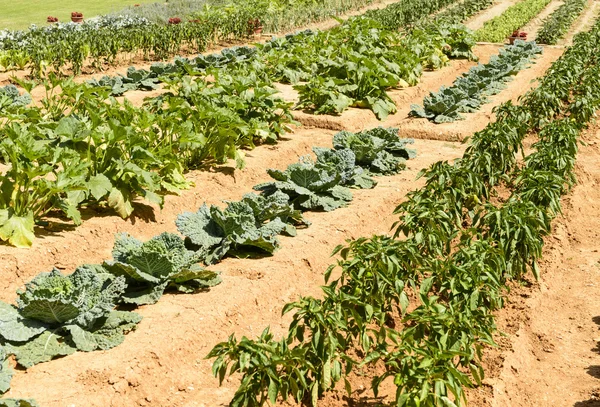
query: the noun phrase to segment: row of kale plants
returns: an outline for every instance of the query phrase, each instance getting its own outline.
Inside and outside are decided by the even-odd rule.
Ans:
[[[305,85],[299,85],[302,105],[328,106],[335,102],[342,110],[351,104],[370,107],[381,117],[396,108],[385,90],[402,82],[415,84],[432,55],[456,57],[470,56],[473,43],[464,27],[438,24],[402,37],[367,18],[354,18],[325,33],[305,32],[270,41],[261,50],[261,58],[251,48],[240,48],[217,56],[196,58],[191,68],[184,59],[173,65],[186,71],[187,76],[163,77],[171,91],[145,101],[141,107],[136,107],[126,100],[120,102],[110,95],[127,86],[125,81],[104,86],[93,84],[78,84],[51,74],[45,82],[46,94],[40,106],[25,107],[10,96],[0,96],[4,119],[0,126],[0,150],[6,167],[0,180],[4,194],[0,194],[0,239],[20,247],[32,245],[35,225],[44,226],[47,217],[60,212],[76,224],[82,221],[81,208],[100,209],[107,207],[125,218],[133,213],[137,197],[162,207],[165,194],[176,194],[190,185],[183,174],[189,169],[233,159],[243,168],[244,148],[253,148],[257,143],[274,142],[294,124],[290,110],[292,106],[277,96],[272,80],[291,81],[313,78],[337,83],[334,91],[322,98],[320,85],[310,81]],[[136,71],[147,86],[153,87],[150,75]],[[32,85],[22,80],[24,86]]]
[[[482,105],[489,102],[488,97],[497,94],[507,87],[505,83],[509,81],[521,70],[528,67],[529,63],[543,50],[533,42],[526,42],[518,40],[512,45],[508,45],[501,49],[499,55],[493,55],[488,63],[475,66],[461,76],[449,87],[442,86],[438,92],[432,92],[424,98],[423,106],[412,105],[410,115],[415,117],[426,118],[436,123],[445,123],[465,119],[460,113],[471,113],[480,109]]]
[[[575,183],[574,169],[579,135],[600,108],[599,56],[600,46],[600,25],[599,21],[590,32],[577,35],[573,44],[552,66],[536,88],[526,94],[518,106],[508,102],[495,109],[496,121],[474,135],[463,157],[453,163],[439,162],[421,173],[427,182],[424,187],[411,193],[396,210],[399,217],[392,236],[377,236],[353,240],[335,250],[340,256],[336,266],[329,267],[324,276],[329,285],[323,286],[323,298],[304,297],[283,307],[283,314],[293,313],[287,334],[277,340],[267,327],[258,339],[231,337],[214,347],[207,357],[214,358],[213,372],[221,383],[227,375],[241,374],[241,383],[229,405],[252,407],[289,399],[315,406],[328,391],[343,387],[352,398],[351,374],[365,375],[361,368],[377,366],[371,386],[376,396],[381,383],[390,376],[396,388],[393,406],[466,406],[465,388],[480,385],[484,377],[483,356],[486,347],[495,345],[496,326],[494,312],[503,307],[508,286],[540,275],[538,260],[542,253],[543,237],[551,232],[551,222],[560,212],[560,199]],[[540,135],[534,152],[520,161],[518,155],[524,155],[523,140],[531,131]],[[509,197],[498,194],[498,185],[511,192]]]
[[[144,242],[126,234],[118,234],[113,249],[113,259],[101,263],[80,265],[71,275],[64,275],[57,269],[36,276],[19,291],[16,305],[0,302],[0,394],[8,391],[13,372],[5,358],[14,355],[18,364],[25,368],[79,351],[108,350],[122,343],[125,334],[135,328],[142,318],[137,313],[120,309],[120,305],[137,306],[156,303],[166,290],[184,293],[192,293],[205,290],[222,282],[219,273],[206,269],[226,256],[246,257],[272,254],[280,245],[277,235],[296,236],[296,227],[311,224],[302,216],[305,211],[330,211],[346,206],[352,199],[351,189],[374,188],[377,183],[372,176],[393,175],[403,170],[407,159],[415,157],[416,152],[406,147],[412,140],[398,138],[398,129],[379,128],[358,133],[340,132],[333,137],[333,148],[313,148],[316,158],[302,157],[299,163],[289,165],[286,170],[268,170],[273,180],[253,187],[261,194],[247,194],[239,201],[228,202],[225,208],[204,205],[195,213],[183,213],[177,218],[176,225],[181,234],[163,233]],[[12,402],[0,399],[0,404]]]

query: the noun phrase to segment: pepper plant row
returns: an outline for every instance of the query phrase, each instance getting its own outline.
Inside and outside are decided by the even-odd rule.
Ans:
[[[511,33],[525,25],[534,17],[540,13],[550,2],[550,0],[523,0],[510,7],[500,15],[483,23],[483,27],[477,30],[475,34],[477,41],[492,42],[498,43],[504,41]]]
[[[324,299],[304,297],[283,307],[283,314],[294,312],[287,335],[277,341],[267,328],[257,340],[243,338],[238,341],[234,336],[215,346],[207,357],[214,358],[213,372],[221,383],[228,374],[241,374],[241,383],[231,402],[231,406],[260,406],[289,398],[316,406],[321,398],[343,380],[349,396],[353,392],[347,375],[366,366],[385,365],[385,372],[373,378],[372,387],[376,396],[380,384],[386,377],[393,377],[396,387],[395,406],[462,406],[466,404],[464,388],[481,384],[483,379],[482,356],[484,347],[494,344],[495,326],[493,312],[501,308],[508,282],[523,280],[529,272],[539,278],[537,260],[541,256],[544,236],[550,232],[551,221],[560,211],[560,197],[573,185],[578,136],[600,106],[597,57],[600,46],[600,26],[599,22],[590,33],[577,36],[574,45],[554,65],[539,88],[527,94],[520,107],[508,102],[496,109],[496,121],[474,136],[463,158],[454,163],[438,162],[424,172],[426,186],[412,193],[395,211],[401,217],[395,227],[395,237],[377,236],[350,241],[347,246],[335,249],[342,258],[324,274],[327,282],[336,270],[339,277],[323,288]],[[548,83],[562,80],[564,87],[559,110],[550,113],[542,124],[535,115],[537,107],[547,96]],[[534,145],[536,151],[526,158],[524,168],[519,165],[517,154],[523,151],[522,141],[529,131],[541,126],[538,143]],[[501,183],[512,190],[511,196],[498,206],[488,201]],[[574,81],[570,72],[579,73]]]
[[[398,138],[397,129],[378,128],[358,133],[340,132],[334,136],[333,149],[314,148],[316,160],[305,157],[285,170],[268,170],[274,181],[254,187],[261,195],[247,194],[240,201],[228,202],[225,209],[203,206],[195,213],[182,213],[175,222],[182,235],[163,233],[144,242],[126,234],[117,235],[113,251],[113,259],[94,265],[86,264],[77,268],[73,274],[64,275],[57,269],[38,275],[19,292],[16,306],[0,302],[0,353],[3,362],[8,355],[14,355],[19,365],[25,368],[79,351],[107,350],[122,343],[126,333],[135,328],[142,318],[135,312],[119,310],[119,305],[128,304],[137,306],[156,303],[166,290],[191,293],[207,289],[221,282],[219,274],[204,267],[216,263],[224,257],[272,254],[279,246],[278,234],[296,235],[296,227],[310,225],[302,213],[310,210],[330,211],[347,205],[352,199],[351,188],[374,188],[377,182],[371,176],[395,174],[404,169],[406,160],[415,156],[415,151],[407,148],[412,140]],[[0,367],[0,394],[8,391],[13,373],[5,362]]]
[[[585,0],[567,0],[561,6],[545,19],[542,26],[537,33],[536,42],[543,44],[554,44],[566,34],[573,22],[583,11],[587,3]]]
[[[423,106],[412,105],[410,115],[416,117],[426,118],[437,123],[444,123],[465,119],[460,113],[468,113],[477,111],[481,106],[489,101],[488,97],[499,93],[506,87],[505,83],[512,79],[520,70],[526,68],[533,59],[542,52],[542,48],[538,46],[533,42],[525,42],[518,39],[514,45],[508,45],[501,49],[499,55],[493,55],[488,63],[475,66],[454,81],[453,85],[449,87],[442,86],[438,92],[430,94],[424,98]]]

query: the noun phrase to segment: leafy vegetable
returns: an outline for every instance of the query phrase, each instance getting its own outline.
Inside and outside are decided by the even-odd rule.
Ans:
[[[116,239],[113,251],[113,260],[104,262],[104,266],[108,272],[128,282],[127,290],[119,297],[122,302],[139,305],[156,303],[166,289],[173,288],[181,292],[188,293],[214,286],[221,282],[218,273],[204,269],[198,264],[201,259],[201,255],[186,248],[183,240],[177,234],[163,233],[145,242],[136,239],[126,234],[119,234]]]
[[[491,57],[487,64],[479,64],[454,81],[453,85],[447,88],[442,86],[439,92],[431,94],[424,99],[424,106],[412,105],[410,115],[418,117],[427,118],[437,123],[445,123],[465,119],[460,113],[477,111],[483,104],[488,102],[488,97],[498,93],[505,88],[504,83],[526,66],[536,55],[542,52],[542,48],[538,46],[533,42],[526,42],[517,40],[514,45],[508,45],[501,49],[499,55]]]
[[[49,273],[42,273],[27,284],[25,290],[20,292],[16,307],[3,303],[0,307],[0,336],[3,340],[7,353],[15,355],[19,364],[26,367],[72,353],[77,350],[90,351],[98,349],[109,349],[123,342],[125,333],[135,328],[141,317],[134,313],[114,310],[115,304],[126,288],[125,278],[111,276],[100,266],[87,265],[77,268],[73,274],[65,276],[59,271],[55,269]],[[96,339],[84,342],[83,337]]]
[[[375,174],[394,174],[404,169],[406,160],[416,156],[415,150],[409,149],[405,145],[413,143],[413,139],[398,139],[398,129],[377,127],[373,129],[367,130],[357,133],[352,133],[347,131],[343,131],[334,135],[333,144],[335,149],[349,149],[355,154],[356,164]]]
[[[251,194],[245,195],[241,201],[228,203],[227,207],[223,210],[215,206],[208,207],[204,205],[195,213],[186,213],[179,215],[176,223],[179,230],[187,239],[193,248],[200,253],[205,263],[212,264],[219,260],[227,254],[238,256],[247,256],[256,250],[272,253],[279,247],[278,234],[285,233],[292,236],[296,234],[295,224],[307,224],[299,211],[290,206],[289,197],[280,191],[270,196],[264,197]]]
[[[25,106],[31,103],[32,100],[30,94],[25,94],[21,95],[17,87],[11,84],[10,84],[0,88],[0,112],[3,107],[12,105],[21,106]]]
[[[342,175],[339,171],[332,172],[319,168],[309,161],[305,161],[296,164],[292,164],[284,171],[269,169],[268,174],[277,181],[257,185],[253,188],[266,196],[270,196],[281,191],[290,197],[290,202],[297,208],[305,210],[316,209],[322,209],[326,211],[331,211],[344,206],[352,199],[352,195],[348,188],[341,186]]]
[[[482,28],[475,32],[476,41],[495,42],[502,42],[514,31],[520,28],[529,22],[534,17],[545,7],[550,3],[550,0],[524,0],[513,5],[506,10],[500,15],[485,22]]]

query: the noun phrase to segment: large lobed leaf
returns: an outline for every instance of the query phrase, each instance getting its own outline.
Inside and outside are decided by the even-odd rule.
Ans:
[[[114,275],[125,279],[129,284],[126,291],[121,297],[122,302],[140,305],[155,303],[169,287],[174,287],[180,291],[189,292],[215,285],[220,281],[218,273],[206,270],[198,265],[206,250],[196,251],[188,250],[183,239],[177,235],[169,233],[163,233],[145,242],[141,241],[126,234],[118,234],[113,251],[113,260],[104,262],[105,269]]]

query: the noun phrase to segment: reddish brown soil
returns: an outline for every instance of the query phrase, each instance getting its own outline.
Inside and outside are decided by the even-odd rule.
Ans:
[[[268,325],[278,336],[284,332],[290,319],[279,316],[282,305],[303,295],[320,295],[319,285],[323,283],[322,273],[331,262],[330,251],[345,239],[387,232],[395,219],[391,211],[409,192],[422,184],[414,179],[419,170],[439,160],[451,160],[462,155],[464,146],[455,142],[422,139],[415,142],[418,156],[401,175],[381,178],[376,189],[356,191],[349,207],[329,213],[307,213],[313,224],[294,238],[282,238],[282,248],[271,257],[252,260],[227,259],[214,268],[222,271],[224,282],[209,292],[192,295],[165,295],[158,304],[140,308],[144,320],[122,345],[106,352],[80,353],[17,372],[8,396],[33,397],[43,406],[225,406],[239,383],[237,376],[227,380],[221,388],[210,374],[210,362],[202,358],[218,342],[233,334],[255,337]],[[600,259],[596,246],[600,214],[600,172],[596,165],[600,158],[599,131],[586,132],[587,145],[581,148],[578,165],[579,183],[564,201],[564,216],[555,221],[554,234],[547,239],[540,282],[512,289],[505,309],[498,314],[498,326],[508,336],[499,338],[500,347],[486,351],[486,385],[469,392],[470,406],[568,406],[585,407],[597,405],[600,370],[597,287]],[[57,221],[27,251],[0,245],[0,300],[14,301],[15,290],[37,273],[57,266],[68,272],[83,262],[99,262],[109,257],[115,232],[127,232],[144,239],[161,232],[176,230],[173,221],[178,213],[197,209],[204,201],[215,205],[226,199],[237,199],[257,183],[267,180],[266,168],[282,168],[310,151],[312,146],[329,146],[336,127],[358,129],[379,125],[405,125],[400,135],[405,136],[412,120],[405,119],[409,103],[419,103],[426,93],[452,81],[473,64],[457,61],[443,71],[427,73],[418,87],[393,93],[401,111],[383,123],[376,122],[370,111],[353,110],[339,117],[315,118],[310,124],[324,128],[303,127],[275,146],[262,146],[247,154],[248,167],[241,172],[229,166],[190,173],[197,186],[177,197],[168,197],[162,212],[150,207],[128,222],[111,215],[92,217],[73,230]],[[455,134],[467,135],[479,129],[492,119],[491,108],[504,100],[515,99],[529,88],[531,79],[540,76],[561,51],[549,47],[535,65],[521,73],[480,112],[468,116],[468,121],[453,123]],[[367,376],[351,378],[356,389],[351,400],[344,399],[341,391],[330,393],[322,404],[329,407],[374,405]],[[432,138],[449,137],[436,125],[422,123],[422,136]],[[498,47],[480,46],[476,51],[484,62]],[[389,382],[382,387],[383,398],[394,392]]]

